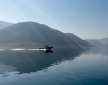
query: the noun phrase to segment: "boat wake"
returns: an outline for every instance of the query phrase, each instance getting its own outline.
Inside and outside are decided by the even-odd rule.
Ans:
[[[0,49],[0,51],[38,51],[43,50],[41,51],[46,51],[46,49],[29,49],[19,48],[16,48],[12,49]]]

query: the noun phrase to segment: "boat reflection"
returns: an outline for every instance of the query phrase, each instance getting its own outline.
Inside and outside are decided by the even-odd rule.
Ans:
[[[53,50],[47,50],[43,52],[45,53],[43,54],[53,53]]]

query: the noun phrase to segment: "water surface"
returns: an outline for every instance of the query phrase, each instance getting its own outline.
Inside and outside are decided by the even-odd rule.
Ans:
[[[106,48],[91,48],[87,50],[84,51],[80,50],[74,50],[70,48],[61,48],[57,49],[54,49],[54,51],[50,53],[50,52],[39,51],[35,50],[25,50],[7,51],[9,50],[4,51],[0,51],[0,85],[108,85],[108,49]]]

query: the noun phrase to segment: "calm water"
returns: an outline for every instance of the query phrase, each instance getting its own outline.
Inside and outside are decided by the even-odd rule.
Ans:
[[[5,51],[1,50],[0,53],[0,85],[108,85],[108,48],[91,48],[87,50],[83,51],[79,50],[79,51],[72,50],[71,48],[58,48],[60,49],[55,49],[53,50],[55,51],[50,53],[41,51],[33,50],[26,50],[8,51],[7,50]]]

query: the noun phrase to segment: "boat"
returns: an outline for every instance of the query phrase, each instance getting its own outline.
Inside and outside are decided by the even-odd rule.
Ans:
[[[44,45],[44,47],[43,48],[39,48],[39,49],[43,49],[50,50],[54,47],[52,46]]]

